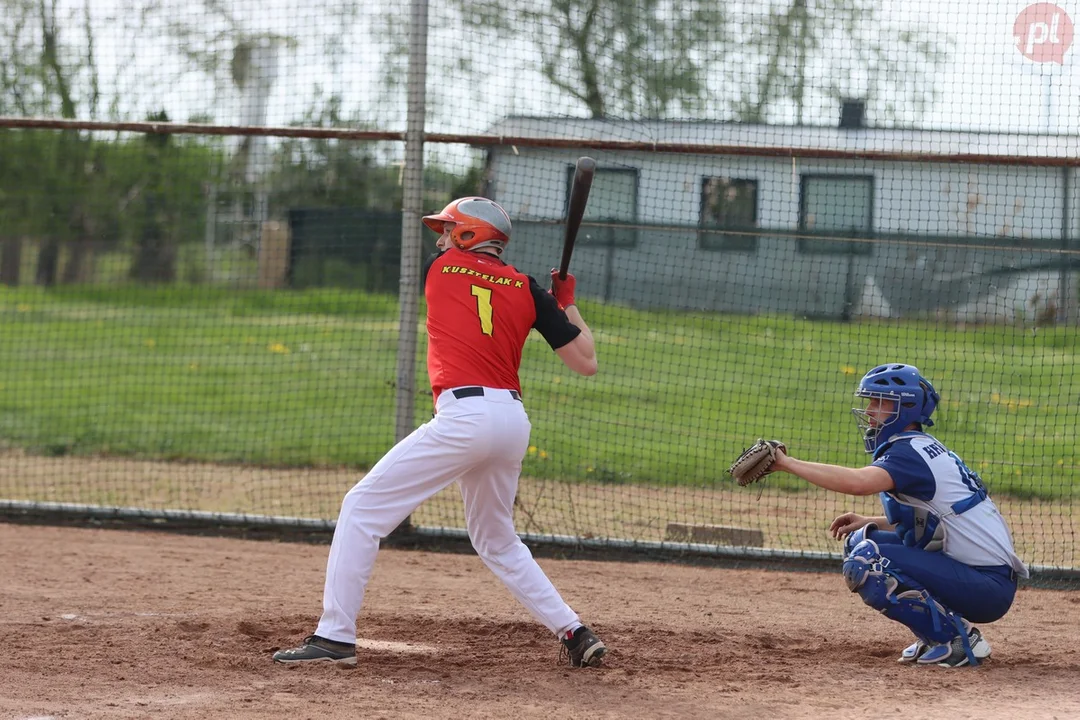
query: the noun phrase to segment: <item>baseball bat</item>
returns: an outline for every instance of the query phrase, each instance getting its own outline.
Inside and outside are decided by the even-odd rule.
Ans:
[[[566,279],[570,261],[577,235],[587,203],[596,167],[595,160],[584,155],[578,159],[570,191],[570,195],[565,227],[563,251],[559,269],[559,279]]]

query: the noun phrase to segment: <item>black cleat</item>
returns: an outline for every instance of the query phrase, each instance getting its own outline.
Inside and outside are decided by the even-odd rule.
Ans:
[[[560,657],[567,659],[572,667],[600,667],[602,659],[607,652],[606,646],[589,628],[582,626],[571,632],[562,641],[564,647]]]

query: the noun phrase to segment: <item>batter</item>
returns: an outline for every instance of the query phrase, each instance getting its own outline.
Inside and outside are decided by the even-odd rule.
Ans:
[[[425,225],[440,235],[436,245],[440,253],[428,261],[424,274],[427,305],[428,367],[436,415],[392,448],[344,498],[332,541],[325,580],[322,616],[315,631],[299,647],[274,653],[274,661],[287,664],[322,661],[355,666],[356,621],[382,539],[391,532],[423,502],[456,481],[464,503],[468,533],[477,554],[522,605],[563,643],[563,655],[573,667],[599,666],[608,648],[565,602],[516,533],[512,516],[522,462],[528,448],[531,426],[523,404],[518,374],[523,346],[532,328],[537,329],[568,368],[587,377],[598,371],[593,337],[574,302],[575,278],[569,274],[564,281],[552,270],[550,292],[499,258],[511,238],[510,216],[496,203],[483,197],[468,197],[451,202],[441,213],[423,217]]]

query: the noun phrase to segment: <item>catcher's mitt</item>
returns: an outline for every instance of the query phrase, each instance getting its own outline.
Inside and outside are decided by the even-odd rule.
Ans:
[[[728,471],[740,486],[746,486],[760,479],[771,472],[772,466],[776,459],[776,450],[778,449],[786,453],[786,446],[781,441],[760,439],[743,451],[739,457],[730,467]]]

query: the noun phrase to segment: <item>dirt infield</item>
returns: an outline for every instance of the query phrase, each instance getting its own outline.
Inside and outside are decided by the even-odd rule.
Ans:
[[[843,718],[908,715],[959,718],[1080,718],[1080,593],[1023,588],[1010,615],[985,629],[995,654],[983,668],[954,670],[900,667],[893,661],[909,636],[848,593],[838,575],[690,567],[670,564],[540,560],[570,602],[613,648],[605,669],[576,671],[558,664],[558,644],[518,606],[475,556],[387,550],[379,558],[362,617],[359,668],[274,666],[270,654],[310,633],[318,614],[327,547],[136,532],[0,525],[0,603],[5,647],[0,656],[0,717],[5,718],[506,718],[590,717]]]

